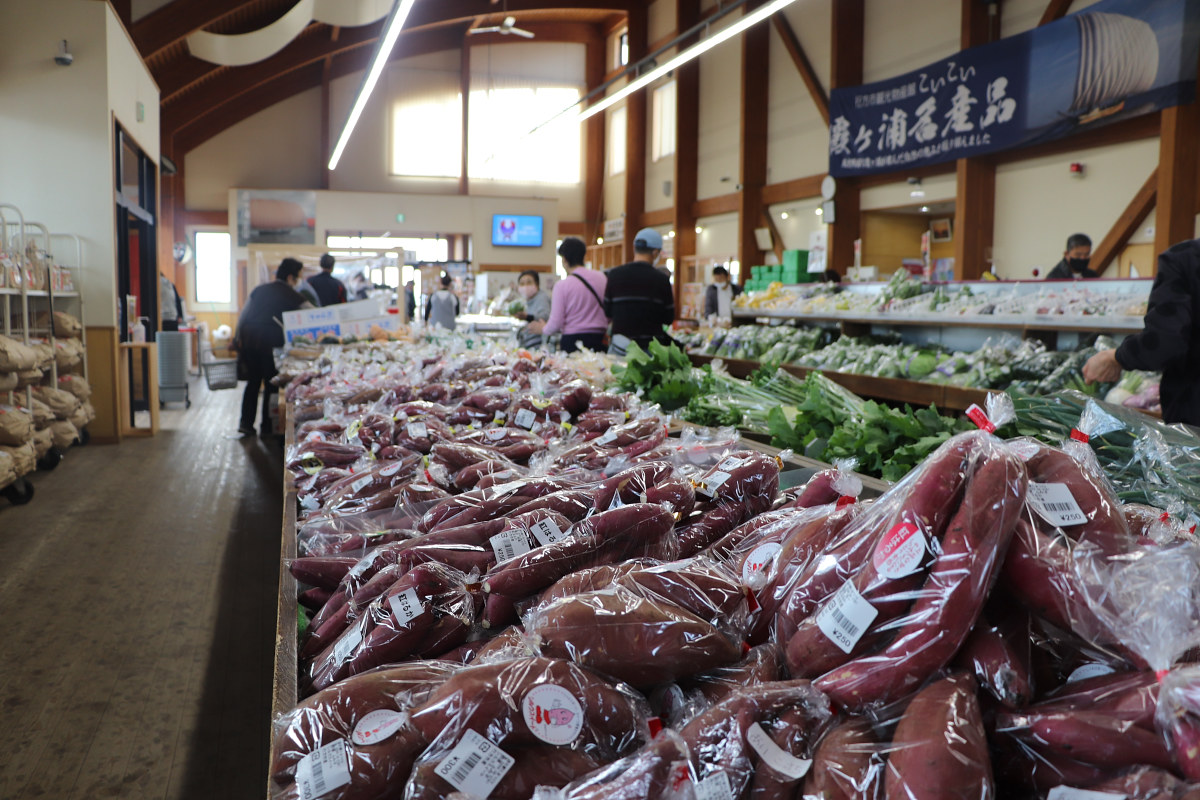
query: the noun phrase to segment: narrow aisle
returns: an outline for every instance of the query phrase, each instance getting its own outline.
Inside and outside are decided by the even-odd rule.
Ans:
[[[127,439],[122,445],[73,448],[55,472],[32,475],[37,494],[27,506],[0,505],[0,608],[6,609],[0,679],[0,798],[54,797],[58,800],[94,798],[251,798],[265,795],[281,512],[282,446],[270,441],[227,438],[236,427],[241,391],[211,392],[194,380],[192,409],[164,411],[162,432],[153,439]]]

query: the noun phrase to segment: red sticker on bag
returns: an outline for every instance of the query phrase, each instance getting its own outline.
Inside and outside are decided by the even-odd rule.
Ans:
[[[1073,429],[1070,434],[1071,439],[1087,444],[1090,442],[1090,436],[1077,429]]]
[[[836,508],[840,509],[858,502],[856,497],[846,495],[839,498],[836,504]]]

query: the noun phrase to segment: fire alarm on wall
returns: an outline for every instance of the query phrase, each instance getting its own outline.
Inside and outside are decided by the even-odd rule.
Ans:
[[[1069,167],[1070,174],[1074,177],[1083,177],[1085,172],[1085,168],[1083,164],[1078,162],[1072,162]]]

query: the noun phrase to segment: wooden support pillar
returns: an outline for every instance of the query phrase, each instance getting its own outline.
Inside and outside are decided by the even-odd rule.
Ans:
[[[132,0],[110,0],[114,11],[125,27],[127,31],[131,31],[133,26],[132,17]]]
[[[863,79],[864,0],[833,0],[832,33],[832,60],[831,89],[862,85]],[[835,197],[835,222],[828,227],[827,261],[828,267],[843,272],[854,263],[854,242],[861,236],[861,190],[857,180],[839,179]]]
[[[322,66],[322,75],[320,105],[320,137],[319,170],[321,177],[321,189],[327,191],[330,187],[330,180],[331,172],[328,168],[328,163],[331,156],[331,95],[332,57],[325,57]]]
[[[458,189],[459,195],[469,195],[469,101],[471,85],[471,48],[469,42],[470,37],[465,35],[461,49],[460,72],[461,117],[461,163]]]
[[[695,230],[697,222],[693,207],[698,197],[698,137],[695,133],[699,128],[700,78],[699,60],[695,60],[675,72],[676,88],[676,146],[673,182],[674,190],[674,214],[676,277],[674,284],[677,314],[681,308],[681,286],[689,277],[684,269],[684,260],[695,255],[697,242]],[[676,0],[677,30],[687,30],[700,20],[700,0]],[[692,46],[693,39],[679,43],[680,49]]]
[[[1200,155],[1195,144],[1200,140],[1200,105],[1193,104],[1165,109],[1161,112],[1161,131],[1157,197],[1155,252],[1161,253],[1178,243],[1195,238],[1195,223],[1198,198],[1196,177],[1200,168]]]
[[[637,91],[626,99],[627,122],[624,256],[626,261],[633,261],[634,238],[645,210],[645,192],[647,129],[647,91]],[[632,9],[628,16],[628,38],[630,63],[637,63],[647,55],[648,39],[648,11],[644,4]]]
[[[738,258],[743,267],[743,273],[751,266],[763,263],[763,253],[758,245],[755,231],[760,225],[764,211],[762,197],[767,175],[767,115],[769,80],[769,54],[771,27],[760,23],[746,31],[742,37],[742,65],[740,101],[740,162]],[[749,13],[764,4],[761,0],[750,0],[744,13]]]
[[[584,241],[589,246],[593,246],[603,230],[604,212],[603,204],[605,181],[606,129],[606,116],[598,113],[585,123],[586,152],[585,157],[585,220]],[[586,43],[586,84],[589,92],[601,85],[604,81],[607,67],[607,41],[601,30]]]
[[[957,161],[957,196],[954,231],[955,273],[957,278],[967,280],[977,279],[990,269],[994,232],[996,169],[994,161],[977,158],[970,158]],[[1000,3],[986,4],[976,0],[961,0],[961,48],[965,49],[987,43],[998,35],[1000,20]]]

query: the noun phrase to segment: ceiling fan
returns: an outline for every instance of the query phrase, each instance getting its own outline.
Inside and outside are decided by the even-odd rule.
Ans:
[[[533,32],[516,27],[516,18],[513,16],[506,16],[500,25],[496,26],[483,27],[470,29],[467,33],[474,34],[495,33],[503,35],[516,35],[524,38],[531,39],[536,36]]]

